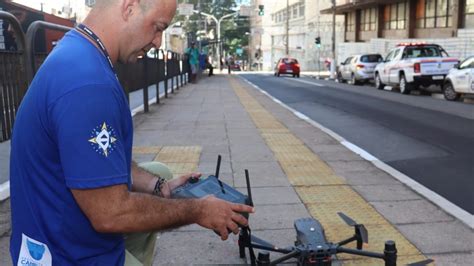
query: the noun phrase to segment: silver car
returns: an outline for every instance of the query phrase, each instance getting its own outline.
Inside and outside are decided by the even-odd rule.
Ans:
[[[361,83],[367,82],[374,79],[374,70],[376,65],[383,61],[383,57],[379,54],[363,54],[361,55],[356,55],[348,57],[344,62],[340,63],[337,73],[339,82],[343,82],[348,81],[350,84],[357,85]]]

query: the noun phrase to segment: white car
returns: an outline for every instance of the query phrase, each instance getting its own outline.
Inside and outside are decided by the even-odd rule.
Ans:
[[[405,94],[409,94],[411,90],[419,89],[420,86],[427,87],[431,85],[438,85],[442,86],[445,78],[448,73],[455,65],[459,63],[458,59],[450,57],[442,47],[436,44],[414,43],[403,43],[398,45],[395,49],[391,50],[384,61],[376,66],[375,71],[375,84],[378,89],[383,89],[385,85],[395,86],[399,87],[401,93]]]
[[[378,54],[364,54],[360,55],[356,55],[348,57],[345,61],[340,63],[337,73],[338,80],[341,82],[349,81],[352,85],[356,85],[367,82],[374,79],[374,70],[377,64],[383,61],[382,55]]]
[[[474,94],[474,55],[466,59],[462,62],[455,68],[451,69],[445,80],[443,88],[443,93],[446,100],[454,101],[458,99],[463,94]]]

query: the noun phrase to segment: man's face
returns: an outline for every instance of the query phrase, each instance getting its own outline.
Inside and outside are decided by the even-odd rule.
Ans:
[[[151,0],[144,11],[140,6],[135,7],[127,23],[127,36],[121,49],[118,60],[123,63],[133,63],[137,61],[137,57],[145,55],[153,47],[159,48],[161,44],[162,34],[168,26],[175,14],[176,8],[176,0]],[[148,0],[140,0],[144,2]]]

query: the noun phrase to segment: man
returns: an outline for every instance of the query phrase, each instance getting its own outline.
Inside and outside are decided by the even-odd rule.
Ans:
[[[191,42],[191,47],[187,48],[185,52],[188,56],[188,61],[190,65],[191,71],[191,81],[192,83],[196,83],[197,81],[197,72],[199,68],[199,59],[200,55],[199,51],[195,46],[195,41]]]
[[[116,77],[113,66],[116,62],[131,63],[151,48],[160,46],[162,33],[173,18],[176,8],[176,0],[98,0],[85,21],[75,29],[67,33],[41,67],[31,84],[22,102],[16,118],[13,135],[10,168],[12,223],[10,251],[14,265],[121,265],[134,262],[150,263],[150,259],[139,258],[133,254],[149,253],[134,246],[129,251],[124,239],[124,233],[149,232],[195,223],[218,232],[223,240],[228,239],[228,230],[237,233],[239,224],[246,225],[247,221],[240,213],[254,211],[251,207],[222,201],[214,197],[186,200],[169,199],[172,190],[186,182],[192,175],[186,175],[166,183],[163,179],[140,168],[131,161],[133,126],[127,99]],[[127,240],[136,240],[135,235],[127,235]]]

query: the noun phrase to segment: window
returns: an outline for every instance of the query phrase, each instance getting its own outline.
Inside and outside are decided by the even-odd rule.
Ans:
[[[301,3],[299,8],[300,12],[299,16],[304,16],[305,14],[305,7],[304,3]]]
[[[464,61],[460,63],[459,69],[472,68],[474,68],[474,57],[471,57],[469,58]]]
[[[400,53],[401,49],[399,49],[395,50],[395,51],[392,59],[396,59]]]
[[[297,18],[298,16],[298,7],[299,6],[295,5],[293,7],[293,18]]]
[[[371,9],[366,9],[361,11],[361,31],[372,31],[376,30],[376,19],[377,21],[376,9],[374,8],[369,8]]]
[[[474,0],[466,0],[465,14],[464,21],[464,27],[467,28],[474,28]]]
[[[453,26],[452,17],[452,8],[454,0],[419,0],[417,4],[416,19],[416,28],[444,28]],[[471,1],[473,0],[466,0]]]
[[[391,51],[387,56],[385,61],[388,62],[392,60],[394,55],[395,51]]]
[[[346,22],[346,31],[349,32],[354,32],[355,30],[355,12],[350,12],[352,13],[347,13]]]
[[[382,56],[378,54],[368,54],[370,55],[365,55],[361,56],[360,61],[360,62],[367,63],[374,63],[383,61]]]
[[[404,52],[403,57],[406,58],[428,57],[442,57],[440,49],[436,46],[414,46],[412,47],[407,47]]]
[[[386,5],[384,11],[384,29],[389,30],[397,30],[404,29],[406,28],[407,12],[407,4],[409,4],[406,1],[395,4]]]

